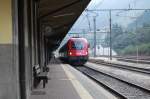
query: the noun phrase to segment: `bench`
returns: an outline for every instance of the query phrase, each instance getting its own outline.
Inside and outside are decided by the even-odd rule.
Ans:
[[[36,65],[33,67],[34,79],[35,80],[39,82],[42,80],[43,80],[43,88],[45,88],[45,84],[48,83],[48,76],[47,75],[49,71],[49,68],[47,67],[43,67],[43,72],[40,66],[38,65]]]

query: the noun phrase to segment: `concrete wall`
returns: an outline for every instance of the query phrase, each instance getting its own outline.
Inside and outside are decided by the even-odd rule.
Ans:
[[[38,41],[37,30],[33,20],[36,16],[34,17],[32,10],[33,9],[32,4],[30,6],[30,3],[34,3],[29,1],[31,0],[0,0],[0,99],[22,99],[20,98],[25,99],[24,96],[28,99],[29,95],[31,94],[33,81],[32,71],[32,67],[40,63],[38,59],[39,54],[38,51],[38,44],[39,44],[41,40]],[[44,66],[44,49],[41,49],[41,65]],[[30,11],[29,11],[30,9],[32,13],[30,16]],[[24,7],[23,8],[20,4],[24,5]],[[31,9],[27,7],[31,6]],[[22,14],[22,16],[18,15]],[[31,28],[28,27],[31,26]],[[43,47],[45,46],[40,46]]]
[[[12,43],[12,21],[11,6],[11,0],[0,0],[0,13],[1,11],[0,16],[0,42],[1,44],[4,43],[2,44]]]
[[[13,30],[12,29],[12,4],[11,0],[0,0],[0,99],[19,99],[18,94],[19,94],[18,87],[18,80],[17,73],[18,68],[16,64],[14,63],[15,61],[13,60],[17,59],[17,56],[14,55],[14,49],[15,47],[12,41]]]

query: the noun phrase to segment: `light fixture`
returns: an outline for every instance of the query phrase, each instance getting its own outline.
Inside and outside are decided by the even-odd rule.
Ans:
[[[69,52],[69,55],[72,55],[72,52]]]
[[[60,17],[71,16],[75,14],[76,13],[65,13],[67,14],[62,14],[54,16],[52,17],[56,18]]]

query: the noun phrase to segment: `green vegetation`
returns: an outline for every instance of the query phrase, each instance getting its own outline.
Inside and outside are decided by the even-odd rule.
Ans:
[[[123,55],[136,55],[138,51],[139,56],[140,55],[150,55],[150,11],[144,11],[142,15],[138,17],[135,21],[128,25],[129,26],[125,29],[124,30],[121,26],[117,24],[113,24],[112,27],[112,42],[113,50],[114,50],[118,53],[116,54]],[[105,39],[105,44],[102,46],[109,46],[110,35],[108,35]]]
[[[143,25],[142,26],[135,28],[137,29],[131,30],[129,32],[129,29],[125,30],[121,29],[123,28],[117,24],[113,25],[112,28],[112,41],[113,49],[120,55],[136,55],[136,54],[138,50],[139,55],[150,55],[150,24],[143,23]],[[108,46],[109,44],[109,37],[111,36],[107,36],[105,39],[106,44],[102,46]]]
[[[122,50],[121,53],[124,55],[135,55],[138,50],[138,54],[141,55],[145,55],[146,56],[150,55],[150,43],[147,44],[142,44],[137,46],[133,46],[131,45]]]

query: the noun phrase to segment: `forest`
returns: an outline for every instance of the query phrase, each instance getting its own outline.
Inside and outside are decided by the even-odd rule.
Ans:
[[[117,24],[113,24],[112,27],[111,37],[112,39],[112,46],[113,50],[115,50],[116,51],[118,55],[136,55],[138,51],[138,54],[142,56],[146,56],[150,55],[150,13],[144,12],[143,15],[136,19],[133,23],[129,24],[127,28],[125,29],[123,29],[121,25]],[[110,40],[110,35],[108,35],[105,39],[105,44],[103,44],[104,47],[109,46]]]

